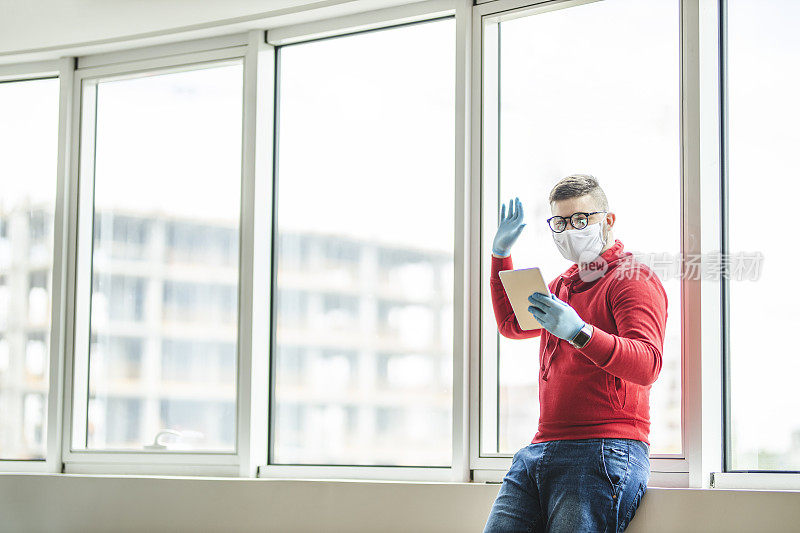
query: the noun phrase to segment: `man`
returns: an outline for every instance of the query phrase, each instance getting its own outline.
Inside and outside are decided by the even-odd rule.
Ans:
[[[502,205],[501,220],[494,240],[490,284],[495,315],[500,333],[509,339],[539,338],[539,397],[540,411],[538,431],[530,444],[516,452],[488,518],[484,532],[515,531],[590,532],[616,532],[625,530],[645,493],[649,476],[649,391],[660,372],[667,313],[667,296],[659,280],[647,266],[635,260],[612,235],[616,216],[609,209],[606,196],[593,176],[575,174],[559,181],[551,191],[549,201],[553,216],[547,220],[555,243],[562,256],[576,263],[548,284],[551,297],[536,292],[529,297],[529,311],[544,328],[526,331],[520,328],[497,272],[513,268],[509,250],[523,229],[523,210],[519,199],[509,203],[508,217]]]

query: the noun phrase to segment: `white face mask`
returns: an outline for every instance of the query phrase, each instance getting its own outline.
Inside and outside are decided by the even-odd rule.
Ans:
[[[562,255],[565,258],[576,263],[583,264],[592,262],[601,252],[606,243],[603,230],[603,222],[597,222],[579,230],[573,229],[566,230],[560,233],[552,233],[554,242]]]

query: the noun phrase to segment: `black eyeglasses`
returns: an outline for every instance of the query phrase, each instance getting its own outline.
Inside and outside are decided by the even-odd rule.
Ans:
[[[558,233],[562,232],[566,229],[567,223],[567,219],[569,219],[573,228],[580,230],[585,228],[588,224],[588,220],[589,216],[599,213],[607,213],[607,211],[596,211],[594,212],[578,212],[574,213],[568,217],[554,216],[547,219],[548,224],[553,232]]]

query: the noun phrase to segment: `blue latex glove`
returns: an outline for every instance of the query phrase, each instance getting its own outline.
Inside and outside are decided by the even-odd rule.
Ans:
[[[552,334],[562,339],[569,340],[575,337],[585,324],[578,314],[570,305],[556,297],[554,294],[549,297],[546,295],[535,291],[528,299],[533,305],[528,307],[529,312],[531,312],[539,323],[548,331]]]
[[[526,224],[522,224],[524,215],[521,202],[518,197],[509,202],[509,208],[508,217],[506,217],[506,208],[505,204],[502,205],[500,217],[500,221],[493,243],[492,252],[497,255],[505,257],[510,255],[510,249],[517,239]]]

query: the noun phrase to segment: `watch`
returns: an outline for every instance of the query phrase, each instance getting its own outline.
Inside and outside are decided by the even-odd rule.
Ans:
[[[586,323],[581,329],[572,339],[568,341],[573,347],[578,348],[583,348],[587,344],[591,337],[593,332],[593,328],[590,324]]]

